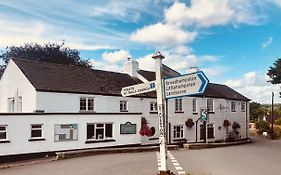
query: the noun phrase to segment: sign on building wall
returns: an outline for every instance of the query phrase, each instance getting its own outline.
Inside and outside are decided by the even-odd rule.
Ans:
[[[57,141],[67,141],[78,140],[78,124],[55,124],[54,127],[54,140]]]
[[[136,124],[132,124],[131,122],[127,122],[124,124],[120,124],[120,134],[136,134]]]

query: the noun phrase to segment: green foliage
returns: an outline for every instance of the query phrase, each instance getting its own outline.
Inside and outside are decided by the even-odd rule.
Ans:
[[[281,83],[281,58],[277,59],[273,64],[273,66],[270,66],[270,68],[267,73],[267,74],[270,78],[271,80],[268,81],[271,82],[273,84],[277,84]]]
[[[256,124],[256,129],[257,129],[259,134],[262,134],[264,132],[269,132],[270,130],[269,125],[270,124],[265,121],[258,121],[254,124]]]
[[[255,102],[251,102],[250,105],[250,117],[251,121],[257,121],[259,115],[265,115],[267,112],[266,108],[265,108],[259,103]]]
[[[92,67],[89,61],[87,60],[82,60],[79,55],[79,51],[65,46],[64,42],[61,44],[53,43],[49,43],[42,45],[40,45],[36,43],[27,43],[23,46],[15,46],[7,47],[6,51],[1,53],[0,58],[3,62],[7,64],[10,58],[14,57],[18,58],[22,58],[40,61],[56,63],[69,65],[73,65],[87,67],[91,68]]]
[[[280,118],[274,121],[276,122],[273,122],[277,125],[281,125],[281,118]]]

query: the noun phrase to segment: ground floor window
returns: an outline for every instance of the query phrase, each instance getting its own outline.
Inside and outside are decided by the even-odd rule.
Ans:
[[[207,127],[208,131],[207,129],[208,135],[207,134],[208,138],[215,138],[214,135],[214,124],[208,124]]]
[[[200,127],[200,140],[201,140],[205,139],[206,135],[205,125],[203,124],[201,124]]]
[[[31,127],[31,138],[42,138],[43,137],[42,132],[42,126],[44,125],[40,124],[32,124]]]
[[[87,124],[87,140],[101,140],[112,139],[113,135],[113,124],[111,123],[90,123],[92,124]]]
[[[55,132],[54,130],[55,136],[55,141],[69,141],[78,140],[78,124],[55,124]]]
[[[8,139],[7,130],[7,125],[0,125],[0,140],[7,140]]]
[[[174,126],[174,138],[183,138],[183,125],[177,125],[179,126]]]

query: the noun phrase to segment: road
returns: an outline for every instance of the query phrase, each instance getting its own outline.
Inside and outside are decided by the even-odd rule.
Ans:
[[[193,175],[265,175],[281,175],[281,140],[275,141],[258,138],[254,139],[255,143],[251,144],[227,147],[201,150],[189,150],[183,149],[175,151],[171,151],[169,155],[168,167],[174,172],[187,172]],[[143,152],[141,153],[133,153],[111,154],[83,157],[44,163],[4,169],[0,170],[0,175],[73,175],[132,175],[154,175],[158,172],[157,157],[157,152]],[[177,166],[177,170],[174,165],[179,166],[184,170],[182,170]],[[172,164],[170,158],[174,159]]]

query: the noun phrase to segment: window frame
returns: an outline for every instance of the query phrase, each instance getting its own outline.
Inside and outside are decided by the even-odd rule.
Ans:
[[[11,97],[7,98],[7,112],[10,113],[14,113],[15,111],[15,98],[14,97]]]
[[[214,99],[212,98],[208,98],[206,101],[206,105],[208,110],[210,110],[208,112],[214,113],[215,112],[214,109]],[[207,103],[210,101],[212,101],[212,105],[211,106],[213,107],[209,108],[210,105]]]
[[[211,139],[215,138],[215,130],[214,123],[208,123],[207,126],[207,139]],[[209,129],[212,129],[212,138],[209,133]]]
[[[175,112],[178,113],[183,113],[183,105],[182,104],[183,102],[182,98],[176,98],[175,101]]]
[[[32,124],[30,126],[30,139],[35,139],[33,140],[45,138],[43,136],[43,124]],[[32,131],[36,131],[37,130],[41,130],[41,137],[33,137],[32,135]],[[40,125],[40,128],[31,128],[36,125],[39,126]]]
[[[120,100],[119,107],[120,112],[128,112],[128,101],[124,100]],[[125,107],[124,108],[124,106],[125,106]]]
[[[158,109],[157,102],[150,102],[150,107],[149,105],[150,109],[150,112],[154,112],[157,113],[158,111]]]
[[[241,107],[240,105],[241,112],[245,112],[246,110],[246,103],[245,102],[241,102]],[[242,105],[242,104],[243,104],[244,105]],[[243,109],[242,107],[243,106]]]
[[[197,105],[197,99],[193,98],[192,101],[192,110],[193,114],[198,114]],[[195,102],[195,103],[194,104],[194,102]]]
[[[173,128],[173,139],[184,139],[184,126],[182,125],[174,125]],[[179,130],[179,132],[177,131],[178,127],[180,127]],[[178,136],[179,133],[179,138]]]
[[[79,111],[82,112],[94,112],[95,110],[95,98],[93,97],[80,97],[79,104]],[[83,109],[81,109],[81,100],[84,99],[85,99],[85,110]],[[89,101],[92,100],[93,100],[92,106],[89,106]],[[92,107],[92,109],[89,108]]]
[[[235,101],[231,101],[231,112],[236,112],[236,102]],[[233,106],[233,104],[235,105]],[[234,108],[233,108],[234,107]]]
[[[0,137],[0,142],[4,141],[8,141],[9,140],[8,131],[8,125],[0,125],[0,127],[4,127],[6,129],[4,131],[0,130],[0,133],[5,133],[6,137],[6,138],[1,139]]]
[[[102,141],[113,140],[114,138],[114,123],[87,123],[86,126],[86,140],[89,141]],[[94,126],[94,129],[92,138],[89,138],[88,135],[88,126],[91,126],[89,125]],[[97,129],[103,129],[103,138],[101,139],[96,137],[98,136],[96,135]],[[107,137],[106,135],[107,133],[106,129],[106,125],[111,125],[111,137]],[[104,125],[102,126],[96,126],[98,125]]]

